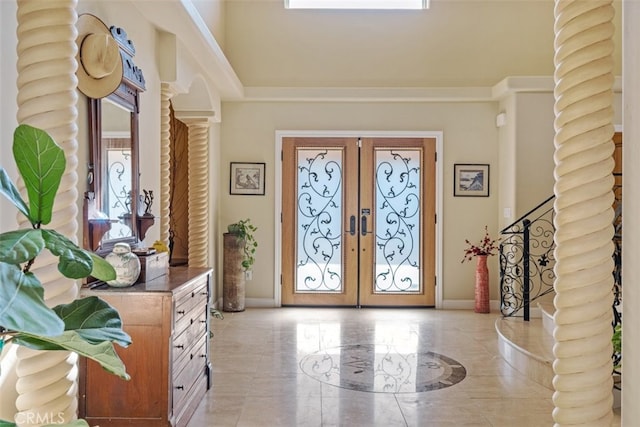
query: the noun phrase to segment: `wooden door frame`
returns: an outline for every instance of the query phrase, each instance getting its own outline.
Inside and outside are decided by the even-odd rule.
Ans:
[[[274,215],[275,220],[274,227],[274,255],[275,259],[274,280],[274,302],[277,307],[281,307],[282,297],[281,279],[282,273],[282,244],[281,240],[282,230],[281,218],[282,204],[282,154],[283,138],[290,137],[346,137],[381,138],[436,138],[436,151],[438,158],[436,165],[436,193],[435,197],[437,218],[442,218],[443,200],[443,131],[326,131],[276,130],[275,137],[274,170],[275,174]],[[442,220],[438,220],[436,224],[435,252],[436,256],[435,264],[437,281],[436,285],[435,304],[436,309],[441,308],[443,300],[442,271],[442,243],[443,227]]]

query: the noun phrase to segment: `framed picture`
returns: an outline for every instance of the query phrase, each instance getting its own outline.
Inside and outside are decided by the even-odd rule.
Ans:
[[[454,164],[454,196],[481,197],[489,197],[489,164]]]
[[[265,195],[265,163],[249,163],[231,162],[230,167],[230,194],[235,195]]]

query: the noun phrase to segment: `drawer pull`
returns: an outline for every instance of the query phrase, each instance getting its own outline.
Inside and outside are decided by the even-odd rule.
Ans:
[[[208,292],[204,291],[200,293],[200,295],[207,296],[208,294]]]
[[[207,321],[205,320],[200,320],[200,323],[207,323]]]
[[[184,386],[180,385],[182,386],[176,386],[175,388],[178,390],[184,390]]]
[[[192,298],[195,297],[195,292],[192,292],[191,295]]]
[[[194,323],[194,319],[192,317],[190,320],[190,324],[193,324]]]
[[[193,354],[190,354],[190,360],[192,360],[194,356]]]
[[[184,349],[184,345],[180,344],[181,345],[175,345],[175,348],[180,349]]]
[[[185,314],[185,311],[183,310],[180,310],[176,312],[178,313],[176,314],[183,315]]]

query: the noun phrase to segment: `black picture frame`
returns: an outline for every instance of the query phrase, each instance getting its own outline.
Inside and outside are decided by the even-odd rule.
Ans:
[[[454,197],[488,197],[490,193],[490,164],[454,164]]]
[[[265,178],[266,164],[264,163],[252,162],[230,162],[230,195],[265,195]]]

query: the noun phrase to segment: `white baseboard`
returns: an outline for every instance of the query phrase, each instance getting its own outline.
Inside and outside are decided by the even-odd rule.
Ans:
[[[474,300],[443,300],[442,305],[439,309],[450,310],[473,310],[475,306]],[[270,298],[245,298],[245,307],[252,308],[274,308],[279,306],[276,304],[274,299]],[[490,300],[490,306],[492,313],[500,313],[500,301],[496,300]],[[537,318],[541,317],[541,310],[537,307],[531,307],[530,314],[532,318]],[[220,309],[223,305],[223,300],[220,298],[213,303],[214,308]]]
[[[245,307],[262,308],[272,308],[277,307],[274,299],[266,298],[245,298]],[[223,299],[219,298],[213,304],[214,308],[219,309],[223,308]]]

